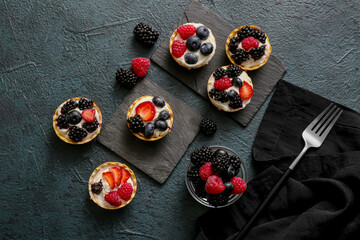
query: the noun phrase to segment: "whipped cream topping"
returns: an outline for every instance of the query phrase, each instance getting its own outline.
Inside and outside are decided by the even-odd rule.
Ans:
[[[156,120],[158,120],[158,116],[160,112],[164,110],[168,112],[170,114],[171,112],[169,107],[167,103],[166,103],[164,107],[160,108],[155,105],[155,109],[156,111],[154,119],[150,121],[144,121],[144,125],[148,124],[149,123],[155,123]],[[169,132],[171,128],[170,123],[171,125],[171,120],[170,118],[166,120],[167,126],[168,124],[168,129],[164,131],[158,130],[160,129],[155,129],[154,133],[152,137],[159,137],[164,135]],[[131,117],[135,116],[136,114],[136,107],[142,103],[145,102],[149,101],[152,102],[153,97],[151,96],[147,96],[138,101],[134,106],[131,112]],[[144,134],[142,133],[137,133],[140,135],[144,136]]]
[[[70,127],[75,126],[81,128],[84,123],[86,123],[86,122],[83,118],[78,124],[74,125],[73,124],[69,124],[69,128],[65,129],[62,129],[58,126],[56,126],[58,130],[61,135],[68,139],[70,139],[68,134]],[[98,133],[98,129],[90,133],[84,127],[83,129],[87,132],[87,136],[84,138],[83,138],[81,142],[85,141],[91,138]],[[99,116],[99,115],[98,111],[94,108],[96,113],[95,114],[95,118],[98,122],[99,124],[98,128],[101,126],[102,122]],[[67,100],[66,102],[62,104],[59,106],[57,112],[59,117],[61,114],[61,108],[64,107],[62,106],[68,102]],[[74,109],[69,111],[69,112],[73,111],[77,111],[81,114],[83,111],[84,110],[80,110],[78,107]],[[78,103],[80,99],[75,101],[76,102]]]
[[[213,98],[209,97],[211,101],[214,106],[227,112],[234,112],[245,108],[247,104],[249,104],[251,100],[251,98],[247,100],[242,100],[242,107],[237,109],[234,109],[230,107],[229,106],[230,101],[225,102],[223,103],[219,101],[214,100]],[[243,72],[238,77],[243,81],[241,82],[246,82],[253,87],[253,85],[251,79],[245,71],[241,71]],[[214,88],[215,79],[213,75],[214,74],[212,74],[208,81],[207,90],[208,92],[212,89]],[[236,91],[239,95],[239,88],[235,86],[231,86],[231,87],[223,91],[230,92],[228,91],[233,90]],[[222,67],[223,69],[227,69],[226,65],[225,67]]]
[[[179,58],[175,58],[183,65],[190,68],[196,67],[198,66],[207,64],[213,57],[215,53],[216,49],[216,42],[211,30],[208,27],[209,33],[209,35],[207,39],[203,40],[201,40],[201,45],[206,42],[210,42],[213,46],[213,52],[207,56],[201,54],[200,49],[199,49],[195,51],[191,51],[187,48],[184,54],[184,55]],[[195,64],[190,64],[186,63],[185,59],[185,55],[190,52],[195,53],[198,57],[198,62]],[[182,25],[192,25],[196,27],[197,28],[205,25],[198,23],[187,23]],[[181,38],[180,34],[176,33],[176,36],[174,40],[180,40],[185,42],[186,44],[186,41]]]
[[[98,194],[93,193],[92,195],[96,202],[97,202],[101,205],[107,207],[114,207],[114,206],[108,203],[105,199],[105,195],[112,191],[116,191],[121,187],[119,186],[118,186],[113,189],[112,190],[105,178],[103,178],[103,174],[104,172],[108,172],[112,167],[121,167],[118,165],[108,165],[103,167],[97,172],[92,181],[91,184],[96,183],[98,183],[101,179],[102,181],[103,188],[102,191]],[[127,181],[127,183],[130,183],[134,188],[134,183],[132,177],[132,175]],[[122,203],[123,204],[127,202],[122,199],[120,199]]]

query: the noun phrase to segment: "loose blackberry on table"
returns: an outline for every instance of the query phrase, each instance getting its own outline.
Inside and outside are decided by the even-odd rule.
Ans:
[[[93,102],[94,101],[90,100],[84,98],[81,98],[78,103],[78,106],[80,110],[89,109],[91,109],[93,106]]]
[[[73,126],[69,129],[69,133],[68,134],[70,139],[75,142],[78,142],[83,141],[81,140],[87,136],[87,132],[82,128],[76,127],[77,126]]]
[[[122,87],[124,87],[130,89],[134,87],[137,83],[138,82],[138,78],[133,71],[121,68],[117,70],[116,75],[116,79]]]
[[[150,46],[154,44],[157,40],[159,36],[159,32],[155,29],[153,28],[149,25],[145,23],[142,22],[135,26],[135,27],[133,31],[135,38],[143,44],[147,46]]]
[[[192,164],[199,168],[200,167],[205,163],[211,161],[213,155],[213,151],[208,147],[206,146],[204,146],[199,149],[195,150],[192,154],[191,152],[191,160]]]
[[[205,118],[201,120],[199,127],[200,127],[200,131],[206,135],[210,136],[214,135],[217,129],[217,127],[215,123],[211,120],[211,119]]]

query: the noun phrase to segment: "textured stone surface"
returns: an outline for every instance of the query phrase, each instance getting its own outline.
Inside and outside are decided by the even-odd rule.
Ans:
[[[94,100],[99,106],[104,116],[105,125],[128,92],[115,86],[115,72],[121,66],[129,67],[131,59],[141,56],[149,58],[190,2],[190,0],[136,1],[11,1],[5,0],[0,2],[0,127],[0,174],[1,184],[0,209],[0,238],[11,239],[80,239],[108,238],[127,239],[192,239],[195,234],[195,219],[207,209],[190,198],[184,183],[185,168],[191,151],[205,144],[220,144],[234,149],[246,162],[250,175],[255,174],[251,157],[251,146],[269,100],[262,106],[248,126],[244,128],[230,118],[218,114],[211,104],[154,64],[150,67],[149,78],[205,116],[212,118],[218,125],[218,133],[211,138],[198,135],[165,183],[161,185],[131,165],[139,181],[139,191],[131,204],[122,210],[106,211],[96,206],[89,198],[87,190],[87,180],[94,168],[105,161],[118,161],[127,163],[95,140],[83,146],[71,146],[59,140],[52,129],[51,118],[58,105],[65,100],[77,96],[85,96]],[[285,1],[281,0],[263,1],[239,1],[202,0],[201,2],[234,26],[252,24],[261,27],[269,36],[273,49],[273,54],[282,60],[288,68],[285,80],[360,112],[359,52],[360,33],[359,29],[360,9],[358,0],[324,2],[320,1]],[[132,30],[139,21],[145,21],[160,30],[161,35],[155,47],[147,50],[133,39]]]

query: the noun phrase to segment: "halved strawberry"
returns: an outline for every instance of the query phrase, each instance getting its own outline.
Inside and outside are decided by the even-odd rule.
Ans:
[[[247,100],[251,98],[253,94],[253,90],[252,86],[248,84],[248,83],[244,81],[243,84],[243,85],[239,90],[239,96],[240,96],[242,100]]]
[[[83,119],[87,122],[94,122],[95,118],[95,113],[96,113],[95,109],[85,109],[82,113],[81,115]]]
[[[113,173],[111,172],[104,172],[103,174],[103,178],[105,178],[105,179],[108,183],[112,190],[115,186],[115,183]]]
[[[121,175],[122,173],[121,181],[121,185],[127,182],[127,181],[130,177],[130,174],[127,169],[123,168],[122,169]]]
[[[108,170],[113,174],[114,178],[115,186],[119,186],[121,181],[121,169],[117,167],[113,167]]]
[[[154,119],[156,112],[155,106],[153,102],[149,101],[147,101],[140,104],[136,107],[136,114],[141,116],[139,117],[141,117],[143,121],[150,121]]]

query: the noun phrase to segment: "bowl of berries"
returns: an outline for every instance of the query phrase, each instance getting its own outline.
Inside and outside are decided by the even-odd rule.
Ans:
[[[188,190],[191,196],[202,205],[212,208],[220,208],[228,206],[232,204],[238,200],[246,189],[246,180],[247,178],[245,166],[242,161],[234,151],[226,147],[220,146],[204,146],[191,153],[190,161],[187,167],[185,182]]]

